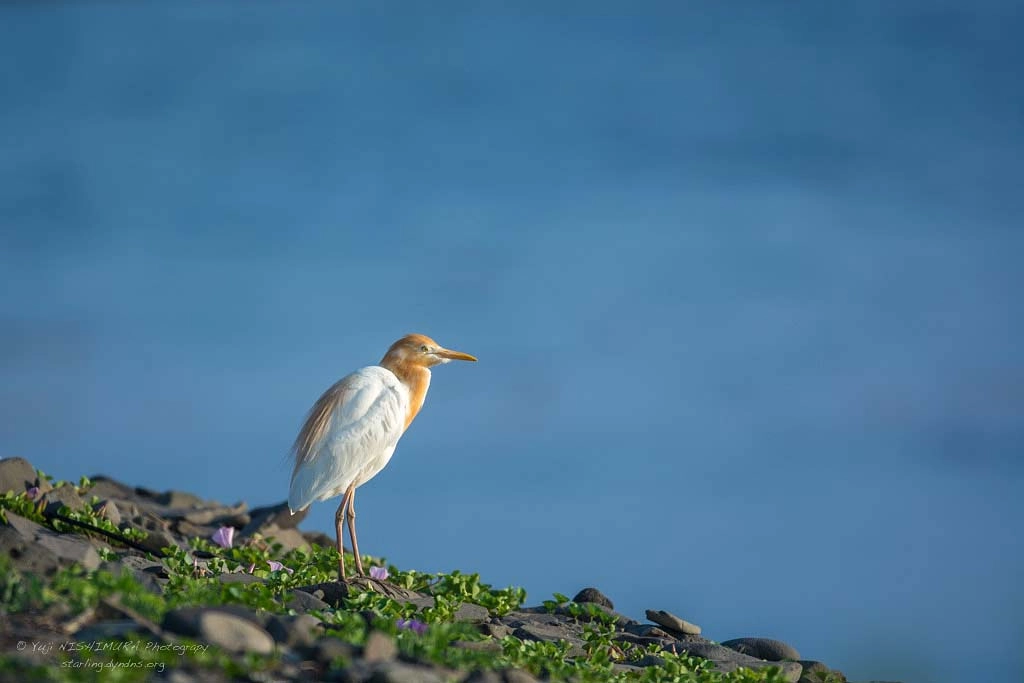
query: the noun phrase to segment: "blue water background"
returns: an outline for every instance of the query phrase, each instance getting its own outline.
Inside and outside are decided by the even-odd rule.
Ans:
[[[359,491],[361,548],[417,570],[478,570],[488,582],[524,585],[532,602],[595,584],[631,616],[663,608],[701,625],[714,640],[753,634],[779,638],[859,679],[926,681],[1009,680],[1023,673],[1024,355],[1022,10],[1019,3],[921,2],[892,3],[500,3],[7,2],[0,14],[0,456],[21,455],[59,478],[101,473],[140,485],[259,505],[283,501],[290,471],[285,456],[305,411],[324,388],[354,368],[376,362],[395,337],[417,330],[481,359],[437,369],[425,409],[383,474]],[[333,504],[317,504],[304,527],[330,531]]]

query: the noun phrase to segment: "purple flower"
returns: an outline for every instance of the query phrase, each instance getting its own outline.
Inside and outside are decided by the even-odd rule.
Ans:
[[[256,566],[255,563],[252,563],[249,568],[248,571],[249,574],[253,574]]]
[[[408,620],[398,619],[396,623],[397,628],[401,630],[410,630],[419,635],[423,635],[428,628],[426,624],[415,619],[406,619]]]
[[[224,527],[220,527],[211,537],[214,543],[224,548],[231,548],[233,545],[233,539],[235,531],[233,527],[226,526]]]
[[[294,570],[288,567],[285,567],[281,562],[275,561],[269,561],[268,563],[271,571],[278,571],[285,570],[290,574],[294,573]]]
[[[34,499],[38,496],[40,492],[38,486],[33,486],[26,491],[27,498]]]
[[[377,580],[384,580],[388,579],[389,575],[388,570],[384,567],[372,566],[369,571],[370,577]]]

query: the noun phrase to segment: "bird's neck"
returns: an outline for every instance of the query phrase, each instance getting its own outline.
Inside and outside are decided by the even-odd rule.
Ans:
[[[391,372],[409,389],[410,403],[403,430],[408,428],[422,407],[429,387],[431,376],[430,370],[426,367],[405,362],[401,359],[386,358],[380,364]]]

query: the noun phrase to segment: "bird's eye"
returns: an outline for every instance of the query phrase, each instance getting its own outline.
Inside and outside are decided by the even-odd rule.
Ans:
[[[422,345],[420,348],[421,352],[426,353],[428,353],[430,349],[429,346],[425,345]]]

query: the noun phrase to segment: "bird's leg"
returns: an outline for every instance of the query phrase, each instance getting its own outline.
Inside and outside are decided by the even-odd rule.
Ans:
[[[353,483],[350,487],[346,495],[348,502],[348,527],[353,547],[353,551],[357,573],[361,576],[366,576],[362,566],[360,553],[358,547],[355,525],[355,513],[354,506],[355,486]]]
[[[343,533],[343,529],[345,518],[345,513],[346,507],[349,503],[349,496],[351,489],[342,497],[341,503],[336,511],[335,520],[337,539],[337,549],[339,556],[339,581],[344,582],[346,578],[344,562]]]

